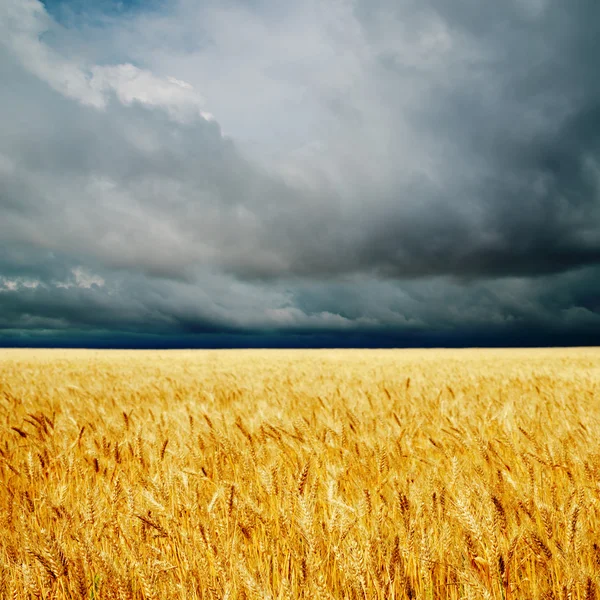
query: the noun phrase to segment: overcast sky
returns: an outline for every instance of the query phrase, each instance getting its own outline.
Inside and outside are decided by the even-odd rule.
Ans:
[[[108,0],[1,0],[0,15],[0,346],[45,345],[176,347],[211,346],[407,346],[600,344],[600,2],[593,0],[165,0],[127,2]]]

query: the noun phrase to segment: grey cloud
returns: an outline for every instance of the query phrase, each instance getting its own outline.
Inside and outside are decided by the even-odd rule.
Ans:
[[[441,2],[411,3],[358,3],[364,28],[375,40],[390,24],[389,15],[396,13],[397,25],[411,20],[411,13],[433,14],[442,19],[449,36],[457,37],[457,50],[450,49],[443,65],[452,70],[447,77],[431,77],[421,103],[409,113],[426,138],[432,136],[446,153],[443,166],[450,169],[441,186],[431,186],[425,181],[407,189],[400,180],[365,238],[362,255],[366,265],[392,276],[418,276],[424,274],[450,274],[472,276],[525,274],[533,275],[597,263],[600,250],[598,156],[600,90],[597,81],[592,50],[599,34],[597,4],[579,1],[577,8],[552,1],[537,17],[522,3],[463,3],[456,6]],[[421,78],[394,65],[405,58],[388,50],[387,73],[394,82],[392,90],[401,99],[403,82],[423,82]],[[468,49],[469,61],[463,58]]]
[[[339,197],[327,187],[321,189],[323,205],[337,208],[319,220],[319,209],[299,200],[304,219],[293,220],[283,211],[269,217],[261,242],[282,257],[279,277],[291,273],[308,277],[329,277],[346,273],[368,273],[400,279],[444,275],[466,278],[493,276],[537,276],[597,264],[600,259],[600,190],[599,186],[600,92],[595,74],[594,45],[598,37],[598,8],[593,2],[581,2],[572,11],[559,2],[496,4],[467,3],[451,8],[446,3],[359,3],[359,15],[375,58],[386,56],[388,60],[365,66],[361,74],[369,102],[335,99],[337,116],[349,129],[344,135],[356,162],[339,162],[351,189]],[[407,58],[405,45],[395,50],[396,38],[385,35],[390,28],[405,32],[415,23],[414,40],[434,16],[449,39],[447,53],[444,47]],[[239,276],[269,275],[271,269],[240,264],[236,272]],[[382,127],[375,140],[364,140],[365,129]],[[418,90],[418,102],[414,102],[407,88]],[[377,112],[389,115],[383,125]]]
[[[246,81],[266,87],[246,90],[254,108],[262,92],[267,107],[298,106],[298,111],[271,114],[273,131],[282,132],[289,122],[289,140],[305,135],[312,142],[290,154],[284,139],[280,155],[250,151],[218,116],[218,105],[208,107],[220,119],[176,118],[166,78],[145,78],[144,85],[162,85],[161,95],[145,100],[146,89],[135,88],[132,102],[122,95],[134,84],[110,70],[112,88],[93,88],[92,48],[66,59],[65,48],[75,51],[84,43],[71,28],[62,48],[60,27],[53,26],[51,65],[31,68],[12,47],[0,51],[0,75],[12,84],[0,88],[3,134],[0,138],[0,327],[5,330],[79,329],[172,335],[353,332],[447,333],[489,327],[514,333],[520,327],[566,334],[570,331],[600,332],[597,277],[600,258],[600,84],[595,76],[594,43],[600,36],[600,9],[590,1],[578,0],[572,9],[557,1],[447,4],[441,1],[361,2],[318,8],[325,25],[297,6],[294,23],[269,3],[237,3],[200,9],[182,1],[170,16],[154,13],[138,17],[149,31],[168,21],[167,36],[203,9],[215,28],[209,50],[223,69],[231,68],[232,32],[224,32],[229,18],[236,28],[252,17],[243,47],[261,43],[259,56],[238,57]],[[225,70],[221,84],[202,58],[208,47],[201,44],[189,56],[208,78],[207,89],[252,121],[255,115],[244,112],[244,90],[226,87],[235,78]],[[123,30],[112,16],[105,33],[118,47],[126,38],[135,55],[136,22],[132,16]],[[155,60],[163,71],[188,60],[179,46],[174,59],[168,43],[164,58],[150,52],[143,66],[150,72]],[[76,92],[62,93],[55,73],[39,73],[58,64],[83,85]],[[305,53],[282,46],[289,30],[291,44],[302,38],[299,22],[308,35]],[[104,284],[77,281],[77,268],[101,278]],[[282,31],[265,40],[264,22],[277,23]],[[256,123],[269,130],[265,115],[256,115]],[[304,88],[304,102],[287,101]],[[93,44],[102,44],[97,30]]]

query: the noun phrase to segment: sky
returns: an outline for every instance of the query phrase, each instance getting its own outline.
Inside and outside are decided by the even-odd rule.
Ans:
[[[600,345],[600,78],[598,74],[600,3],[595,0],[275,0],[1,0],[0,5],[0,287],[0,346],[142,347],[371,347]]]

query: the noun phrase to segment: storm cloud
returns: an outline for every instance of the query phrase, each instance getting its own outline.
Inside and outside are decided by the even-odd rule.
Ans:
[[[0,6],[0,158],[0,345],[246,346],[277,345],[491,345],[594,344],[600,342],[600,91],[595,48],[600,37],[600,6],[591,0],[512,0],[507,2],[422,0],[251,1],[245,0],[137,4],[6,0]]]

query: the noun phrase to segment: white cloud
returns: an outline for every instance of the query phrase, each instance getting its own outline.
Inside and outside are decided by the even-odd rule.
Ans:
[[[35,289],[41,285],[41,282],[38,280],[25,277],[18,277],[14,278],[0,277],[0,292],[3,288],[6,291],[15,291],[20,288],[31,289]]]
[[[185,82],[172,77],[168,77],[164,79],[157,77],[147,70],[140,69],[130,64],[121,64],[112,66],[93,66],[91,70],[90,87],[103,95],[105,105],[108,94],[113,91],[124,105],[128,106],[136,102],[166,110],[173,119],[184,122],[200,117],[210,121],[214,117],[202,109],[204,101],[191,84]]]
[[[63,288],[77,287],[80,288],[89,289],[93,286],[103,287],[106,283],[105,279],[98,275],[92,273],[81,267],[74,267],[71,271],[73,277],[72,281],[62,282],[56,283],[56,287]]]
[[[77,57],[66,57],[45,42],[43,37],[47,32],[60,33],[61,26],[52,20],[39,0],[5,0],[0,6],[0,41],[21,63],[25,68],[62,94],[94,108],[105,109],[113,93],[125,106],[136,102],[166,110],[170,117],[179,121],[188,121],[196,118],[213,119],[212,115],[203,109],[204,100],[191,84],[171,76],[158,77],[148,70],[141,69],[129,63],[110,65],[88,64]]]

